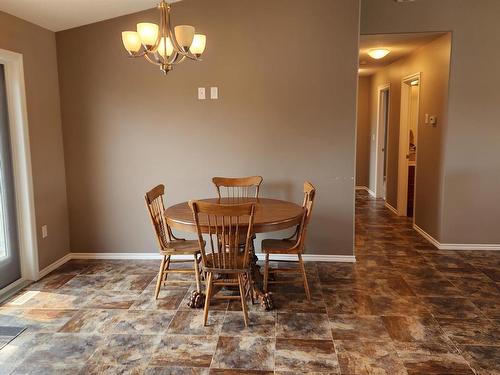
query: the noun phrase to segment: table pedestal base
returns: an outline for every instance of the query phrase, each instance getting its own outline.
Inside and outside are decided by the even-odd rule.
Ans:
[[[187,304],[189,308],[202,308],[204,307],[205,299],[206,298],[205,294],[197,291],[193,291],[191,295]]]
[[[253,299],[258,300],[261,306],[265,311],[269,311],[274,308],[272,298],[270,293],[265,293],[263,290],[263,277],[260,271],[260,267],[257,263],[258,259],[254,251],[252,258],[251,266],[252,288],[252,293]]]

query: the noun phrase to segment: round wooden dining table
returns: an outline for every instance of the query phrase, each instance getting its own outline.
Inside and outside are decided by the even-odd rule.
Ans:
[[[255,203],[255,209],[253,231],[255,233],[264,233],[277,231],[298,226],[301,222],[304,211],[303,207],[295,203],[276,199],[262,198],[213,198],[200,200],[213,203],[227,204]],[[174,229],[184,232],[196,233],[197,230],[193,214],[188,202],[184,202],[168,207],[165,211],[165,217],[169,226]],[[260,301],[261,305],[265,310],[269,310],[273,308],[271,295],[262,291],[263,278],[257,263],[257,258],[254,253],[251,264],[253,283],[253,291],[254,297]],[[208,228],[207,223],[203,222],[203,218],[200,216],[200,226],[203,233],[208,233]],[[245,226],[244,220],[240,224],[240,226]]]

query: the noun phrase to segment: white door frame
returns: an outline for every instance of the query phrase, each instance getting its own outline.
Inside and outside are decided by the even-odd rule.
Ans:
[[[399,216],[407,216],[408,192],[408,161],[409,123],[409,102],[411,86],[411,81],[418,80],[419,84],[417,106],[417,118],[419,118],[421,81],[421,73],[419,72],[402,78],[401,87],[401,101],[400,120],[399,143],[398,177],[397,211]],[[414,194],[416,191],[416,177],[417,167],[415,167],[415,183]],[[417,124],[415,137],[418,141],[418,121]],[[417,145],[416,156],[416,164],[417,166],[418,152],[418,147]],[[416,206],[415,204],[413,214],[413,221],[415,217]],[[414,199],[414,204],[416,203]]]
[[[21,279],[0,290],[0,293],[6,292],[26,280],[37,280],[39,271],[35,213],[29,135],[28,121],[25,90],[23,62],[23,55],[0,48],[0,64],[4,65],[10,133],[11,140],[14,183],[16,195],[16,211],[18,224],[19,246],[21,266]]]
[[[383,180],[384,158],[384,151],[385,153],[385,160],[388,161],[388,146],[382,153],[382,149],[384,146],[384,138],[388,138],[389,132],[389,121],[391,89],[390,88],[390,83],[381,85],[377,87],[377,119],[376,138],[375,142],[376,146],[375,159],[375,198],[383,198]],[[383,91],[388,91],[387,116],[386,123],[387,121],[387,134],[385,134],[385,123],[381,122],[381,95]]]

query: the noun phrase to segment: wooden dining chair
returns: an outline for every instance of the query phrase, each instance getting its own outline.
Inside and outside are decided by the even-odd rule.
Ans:
[[[160,291],[161,285],[165,285],[167,281],[167,277],[169,273],[176,273],[185,274],[194,273],[196,282],[196,292],[192,295],[191,304],[198,305],[189,307],[201,307],[202,301],[199,304],[199,297],[201,297],[200,272],[199,264],[201,261],[199,240],[187,240],[175,237],[164,216],[165,209],[163,200],[165,189],[165,185],[159,185],[146,193],[145,197],[146,203],[155,232],[159,246],[160,254],[163,256],[158,276],[155,292],[155,299],[157,299]],[[194,268],[170,268],[171,264],[178,263],[185,263],[188,262],[193,262]],[[177,255],[191,255],[192,260],[180,259],[173,259]],[[191,283],[193,281],[181,281],[182,282],[187,282]],[[195,296],[197,292],[198,298]]]
[[[212,180],[217,190],[219,198],[258,198],[259,196],[260,186],[263,180],[262,176],[253,176],[249,177],[234,178],[220,177],[213,177]]]
[[[232,299],[241,300],[245,326],[249,325],[246,298],[251,293],[250,256],[250,246],[253,227],[255,203],[235,204],[218,204],[199,201],[190,201],[190,206],[193,212],[194,218],[196,224],[201,252],[203,270],[206,274],[206,296],[204,310],[204,325],[206,326],[211,298]],[[239,287],[239,295],[226,295],[216,296],[213,289],[225,286]],[[244,238],[244,249],[240,246],[242,234]],[[207,237],[205,242],[202,233]]]
[[[294,280],[269,280],[269,274],[288,273],[301,273],[305,292],[308,300],[312,300],[307,279],[306,271],[302,257],[305,245],[305,241],[308,223],[309,223],[313,207],[315,197],[316,189],[311,183],[306,181],[304,184],[304,199],[303,203],[304,213],[300,224],[296,229],[294,234],[290,237],[281,240],[277,239],[267,239],[262,241],[262,252],[265,253],[264,280],[264,292],[268,292],[268,283],[281,284],[291,282],[299,282]],[[299,268],[277,268],[271,269],[269,265],[271,254],[295,254],[298,258]],[[282,262],[297,262],[293,260],[286,260]]]

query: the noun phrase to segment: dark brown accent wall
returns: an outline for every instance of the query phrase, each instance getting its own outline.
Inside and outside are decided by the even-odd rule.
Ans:
[[[144,192],[159,182],[167,185],[167,205],[190,199],[215,196],[210,177],[217,175],[236,176],[259,174],[265,178],[261,195],[302,202],[302,182],[307,179],[317,186],[317,200],[309,234],[308,253],[353,255],[354,178],[357,60],[359,8],[358,1],[318,0],[306,3],[296,0],[256,0],[251,3],[231,0],[187,0],[173,5],[174,24],[187,23],[195,25],[209,37],[203,63],[187,63],[178,67],[165,78],[158,69],[144,61],[127,58],[120,39],[120,31],[133,28],[141,20],[157,21],[157,12],[152,10],[57,33],[57,43],[71,231],[71,251],[76,252],[132,252],[155,251],[156,246],[143,201]],[[219,86],[220,100],[197,101],[197,87]]]

